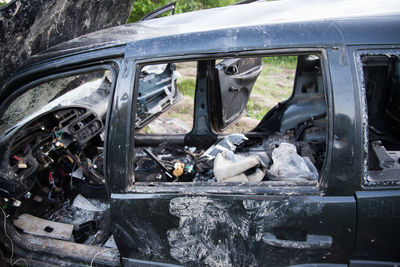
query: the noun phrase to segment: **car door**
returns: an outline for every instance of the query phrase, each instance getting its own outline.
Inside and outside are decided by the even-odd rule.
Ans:
[[[399,158],[400,141],[398,137],[400,125],[399,118],[400,103],[399,99],[400,87],[400,48],[377,47],[373,49],[357,46],[349,48],[355,59],[354,75],[358,78],[357,85],[360,89],[360,98],[366,109],[361,110],[364,128],[362,138],[365,149],[369,149],[364,154],[363,178],[360,182],[363,186],[356,192],[358,221],[357,226],[357,240],[355,252],[352,257],[359,267],[375,263],[370,261],[385,261],[388,266],[400,261],[400,234],[397,226],[400,222],[400,199],[399,180],[400,170]]]
[[[230,266],[245,265],[283,266],[310,263],[346,263],[352,248],[355,230],[355,222],[354,217],[355,205],[353,197],[324,197],[310,187],[289,189],[285,186],[278,186],[274,188],[224,188],[218,187],[179,188],[173,187],[163,191],[151,193],[145,188],[132,189],[128,194],[112,194],[112,211],[115,222],[114,237],[125,263],[136,264],[139,260],[188,265]]]
[[[124,264],[128,266],[139,264],[162,264],[225,266],[249,265],[280,266],[313,263],[340,263],[347,264],[354,244],[356,219],[356,208],[354,195],[346,193],[348,189],[327,195],[315,181],[300,183],[284,181],[278,182],[240,183],[186,183],[170,182],[134,183],[134,166],[122,157],[123,153],[134,153],[134,144],[121,137],[119,128],[125,129],[124,115],[127,111],[124,105],[129,99],[127,86],[117,87],[115,99],[112,113],[116,120],[110,120],[107,150],[107,165],[113,167],[106,169],[114,175],[109,185],[111,189],[111,211],[114,228],[113,234]],[[207,82],[201,83],[196,84],[196,94],[208,91],[203,87]],[[126,62],[128,73],[134,76],[135,68],[134,63]],[[326,164],[324,180],[330,179],[330,164]],[[330,150],[326,160],[335,161],[335,155],[344,156],[334,153]],[[178,138],[169,139],[165,135],[161,140],[177,142]],[[338,132],[338,137],[345,136],[348,132]],[[201,75],[211,72],[197,70]],[[196,102],[195,106],[208,107]],[[204,101],[200,96],[194,101]],[[129,83],[121,80],[119,85]],[[347,147],[345,153],[351,153]]]
[[[215,81],[215,93],[216,105],[219,110],[218,113],[218,128],[223,129],[227,127],[242,115],[247,103],[255,82],[257,78],[260,74],[262,69],[260,56],[255,58],[239,58],[227,59],[215,65],[214,73]]]

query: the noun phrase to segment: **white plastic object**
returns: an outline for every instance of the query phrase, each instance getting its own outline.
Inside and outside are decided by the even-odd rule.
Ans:
[[[319,177],[317,169],[315,167],[309,159],[305,157],[304,158],[297,154],[296,148],[293,144],[282,142],[279,147],[274,149],[272,153],[272,157],[273,163],[268,172],[271,180],[288,180],[296,178],[303,178],[309,180],[318,180]]]

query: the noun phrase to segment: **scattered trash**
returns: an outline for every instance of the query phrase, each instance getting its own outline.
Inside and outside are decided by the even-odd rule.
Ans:
[[[83,171],[81,167],[78,168],[70,174],[73,177],[79,179],[83,179],[85,178],[83,174]]]
[[[185,164],[181,163],[182,162],[178,162],[174,164],[174,169],[173,174],[176,178],[177,177],[181,176],[184,172],[184,170]]]
[[[186,147],[184,148],[190,152],[190,153],[194,153],[197,149],[196,147]]]
[[[171,181],[173,178],[174,174],[166,167],[164,163],[159,160],[149,149],[143,149],[144,152],[153,160],[159,165],[164,172],[164,174],[168,177],[167,179]]]
[[[279,146],[273,150],[272,155],[273,164],[268,171],[269,177],[272,180],[288,180],[293,179],[318,180],[319,175],[317,170],[308,157],[302,157],[299,155],[297,153],[296,147],[292,144],[283,142]]]
[[[22,203],[22,202],[18,200],[14,200],[13,202],[13,206],[16,207],[20,207]]]
[[[217,155],[218,154],[224,151],[235,151],[237,146],[241,144],[248,139],[245,135],[236,133],[235,134],[231,134],[225,137],[220,141],[216,144],[207,149],[206,152],[200,157],[204,157],[209,160],[214,159]]]
[[[290,143],[289,138],[284,136],[272,137],[259,136],[248,138],[244,135],[235,133],[228,135],[204,151],[200,147],[178,146],[171,147],[167,143],[163,143],[156,147],[145,147],[138,149],[135,171],[135,181],[186,182],[258,182],[264,180],[288,180],[295,181],[318,180],[318,172],[314,164],[315,156],[310,159],[313,154],[313,148],[297,142],[302,155],[308,155],[303,157],[298,154],[296,146]]]
[[[251,174],[247,175],[244,173],[255,167],[260,166],[260,161],[258,157],[254,156],[244,157],[239,155],[235,155],[232,151],[224,151],[223,153],[218,153],[214,161],[214,174],[218,182],[238,182],[261,181],[265,174],[260,168],[255,168]]]
[[[113,235],[111,235],[111,236],[106,242],[103,246],[104,247],[113,248],[117,248]]]
[[[193,182],[209,182],[207,183],[217,182],[217,181],[213,173],[213,171],[211,168],[210,170],[204,173],[195,173],[193,180]]]

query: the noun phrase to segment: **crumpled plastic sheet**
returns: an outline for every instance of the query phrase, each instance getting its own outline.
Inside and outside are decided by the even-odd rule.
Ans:
[[[308,157],[302,157],[299,155],[297,153],[296,147],[292,144],[283,142],[279,146],[273,150],[272,155],[273,164],[267,172],[271,180],[291,180],[295,179],[312,180],[318,180],[319,176],[318,172],[316,168]]]
[[[240,156],[235,154],[231,151],[225,151],[221,153],[218,153],[214,161],[214,167],[213,171],[215,177],[218,182],[255,182],[260,181],[265,177],[265,172],[259,168],[256,168],[252,174],[246,175],[245,172],[250,169],[260,165],[260,160],[256,155],[247,157]]]

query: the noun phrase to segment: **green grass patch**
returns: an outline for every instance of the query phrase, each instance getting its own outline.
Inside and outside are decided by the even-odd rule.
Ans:
[[[247,114],[246,117],[249,117],[254,119],[261,120],[266,114],[270,109],[270,107],[265,106],[261,106],[260,104],[256,102],[252,99],[249,99],[246,106],[247,110]]]
[[[155,133],[149,128],[151,127],[148,126],[146,126],[140,130],[139,131],[140,133],[153,134]]]
[[[278,66],[289,68],[296,68],[297,62],[297,56],[273,56],[269,57],[263,57],[262,61],[264,64],[268,64]]]
[[[240,0],[177,0],[177,3],[175,7],[175,13],[181,13],[204,9],[224,6],[231,5]],[[174,0],[135,0],[128,20],[128,23],[139,21],[142,17],[148,13],[173,1]],[[171,12],[168,12],[161,15],[162,16],[166,16],[171,14]]]
[[[182,95],[192,97],[190,98],[194,99],[195,91],[196,78],[184,78],[178,80],[177,85],[179,91]]]
[[[280,102],[290,96],[293,88],[294,76],[294,70],[280,66],[267,64],[263,64],[263,68],[261,73],[256,81],[251,94],[263,96],[269,99],[269,102]]]

